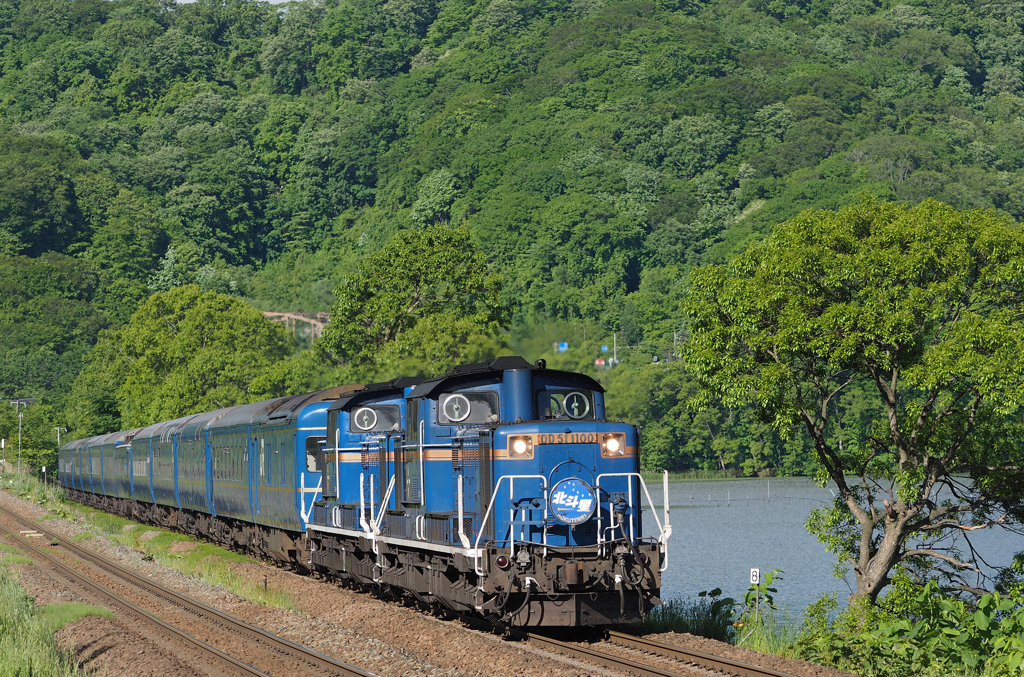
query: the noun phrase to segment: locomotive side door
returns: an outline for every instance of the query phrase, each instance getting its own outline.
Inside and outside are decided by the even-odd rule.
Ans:
[[[363,485],[362,490],[367,513],[365,517],[368,521],[376,516],[377,512],[381,510],[381,502],[386,491],[387,483],[390,479],[388,458],[389,444],[389,437],[385,435],[366,438],[362,443],[361,458],[361,471],[363,475]],[[374,510],[371,514],[371,505]]]
[[[453,471],[458,483],[458,476],[462,477],[462,495],[464,530],[471,543],[475,543],[477,535],[481,529],[481,521],[490,503],[492,482],[491,465],[492,431],[486,430],[460,438],[452,448],[452,457]],[[493,514],[484,529],[484,539],[493,538]],[[458,501],[458,484],[454,487],[456,506]]]

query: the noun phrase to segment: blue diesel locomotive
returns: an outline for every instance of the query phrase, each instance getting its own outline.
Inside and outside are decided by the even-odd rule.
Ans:
[[[636,428],[604,419],[603,389],[592,378],[509,357],[457,368],[445,377],[353,386],[225,409],[131,431],[69,443],[60,449],[60,480],[75,500],[131,517],[171,527],[318,573],[455,612],[481,614],[499,626],[575,626],[639,621],[658,600],[662,570],[667,566],[668,514],[655,511],[638,466]],[[643,534],[642,505],[649,506],[656,533]]]

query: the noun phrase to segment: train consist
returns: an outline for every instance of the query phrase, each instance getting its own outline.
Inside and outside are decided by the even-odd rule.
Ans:
[[[403,378],[382,384],[347,386],[189,416],[143,428],[70,442],[59,450],[59,480],[73,500],[130,518],[176,529],[263,557],[456,612],[481,614],[499,626],[575,626],[638,622],[658,600],[670,532],[668,511],[656,512],[638,467],[638,433],[632,425],[605,420],[603,389],[592,378],[509,357],[457,368],[445,376],[428,380]]]

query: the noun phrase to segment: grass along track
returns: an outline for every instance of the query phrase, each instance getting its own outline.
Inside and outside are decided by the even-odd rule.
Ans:
[[[715,670],[739,677],[794,677],[788,673],[687,649],[677,646],[609,630],[606,634],[606,641],[614,645],[623,646],[659,656],[676,660],[705,669]]]
[[[8,510],[4,515],[31,530],[42,534],[68,552],[93,565],[109,575],[207,623],[214,624],[243,639],[246,643],[259,645],[270,653],[290,657],[316,674],[343,677],[373,677],[373,674],[311,650],[250,625],[138,575],[133,572],[34,524]],[[272,675],[255,668],[173,626],[68,566],[46,551],[35,546],[13,531],[0,524],[0,529],[26,550],[45,562],[62,577],[102,598],[121,611],[158,629],[158,634],[170,634],[180,642],[193,646],[217,664],[230,665],[232,674],[239,673],[253,677],[272,677]],[[286,674],[295,674],[296,664]]]

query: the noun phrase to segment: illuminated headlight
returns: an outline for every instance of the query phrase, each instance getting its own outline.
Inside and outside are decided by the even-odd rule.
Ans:
[[[625,442],[624,435],[618,434],[609,434],[604,436],[602,443],[602,456],[607,457],[612,457],[623,456],[625,452]]]
[[[510,457],[516,459],[524,459],[533,458],[534,455],[532,437],[528,436],[511,436],[509,439],[509,445]]]

